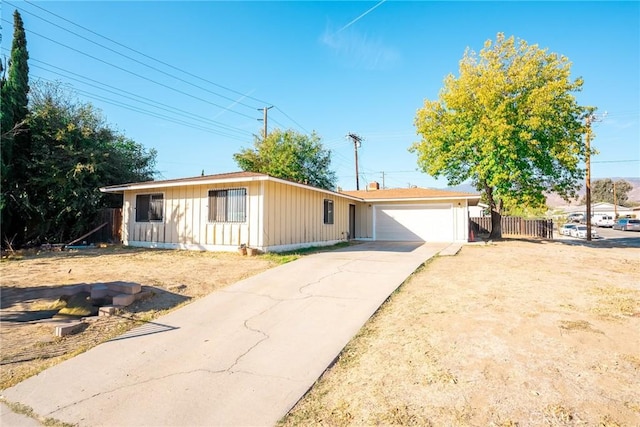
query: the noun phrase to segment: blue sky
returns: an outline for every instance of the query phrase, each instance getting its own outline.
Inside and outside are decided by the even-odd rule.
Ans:
[[[316,131],[333,154],[333,165],[343,189],[355,189],[354,145],[344,137],[351,131],[364,139],[359,151],[361,187],[371,181],[385,181],[386,187],[444,187],[447,183],[417,171],[416,156],[406,149],[418,139],[412,122],[424,99],[436,99],[445,75],[456,72],[466,47],[479,51],[485,41],[502,31],[566,56],[573,62],[572,76],[585,78],[583,91],[576,96],[581,104],[598,106],[598,113],[608,113],[595,127],[594,145],[600,152],[592,163],[592,177],[638,177],[640,173],[640,3],[636,2],[365,2],[165,2],[161,1],[65,2],[7,0],[2,2],[2,54],[7,56],[11,41],[13,9],[20,9],[26,28],[32,78],[59,80],[74,87],[79,97],[101,108],[107,121],[141,144],[157,149],[160,178],[178,178],[238,170],[232,155],[253,142],[253,135],[262,132],[261,108],[272,106],[268,115],[268,130],[292,128],[304,133]]]

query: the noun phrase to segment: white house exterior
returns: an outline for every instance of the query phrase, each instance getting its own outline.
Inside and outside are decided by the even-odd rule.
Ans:
[[[471,218],[490,216],[489,211],[489,205],[482,203],[478,203],[477,205],[469,207],[469,214]]]
[[[334,192],[257,173],[236,172],[231,173],[181,179],[124,184],[100,188],[102,192],[123,194],[123,243],[130,246],[220,251],[232,251],[243,245],[265,251],[285,251],[307,246],[330,245],[347,239],[467,242],[469,231],[469,207],[478,203],[479,195],[421,188],[346,192]]]

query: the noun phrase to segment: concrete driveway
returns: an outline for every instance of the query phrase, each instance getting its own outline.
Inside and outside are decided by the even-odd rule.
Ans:
[[[28,405],[37,415],[83,426],[256,425],[274,425],[302,397],[368,319],[397,287],[425,261],[449,246],[445,244],[432,244],[376,242],[356,245],[340,250],[310,255],[239,282],[88,351],[2,392],[6,401]],[[10,420],[2,416],[2,426]]]

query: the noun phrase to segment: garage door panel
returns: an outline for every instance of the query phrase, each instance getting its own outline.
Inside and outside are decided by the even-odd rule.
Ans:
[[[404,206],[383,205],[376,206],[375,229],[375,240],[422,241],[453,241],[453,216],[451,205],[432,205],[427,207],[423,205],[410,205]]]
[[[376,240],[383,240],[412,241],[425,241],[424,233],[420,231],[420,227],[413,226],[410,224],[417,224],[420,220],[420,212],[410,211],[401,211],[389,209],[380,209],[377,214],[376,219]]]

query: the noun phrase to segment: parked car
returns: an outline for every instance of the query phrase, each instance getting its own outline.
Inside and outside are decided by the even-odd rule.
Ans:
[[[613,226],[613,230],[614,229],[625,231],[640,231],[640,219],[626,218],[621,218],[617,220]]]
[[[614,220],[612,216],[606,215],[595,215],[597,216],[593,216],[593,220],[592,223],[597,226],[600,227],[613,227],[614,223]]]
[[[577,225],[575,228],[571,229],[570,233],[572,237],[581,238],[586,238],[587,236],[587,226],[585,225]],[[599,237],[596,231],[592,229],[591,232],[591,238],[597,238]]]
[[[568,224],[564,224],[560,229],[560,232],[561,234],[566,236],[570,236],[571,232],[571,230],[577,227],[577,224],[573,223],[566,223]]]

